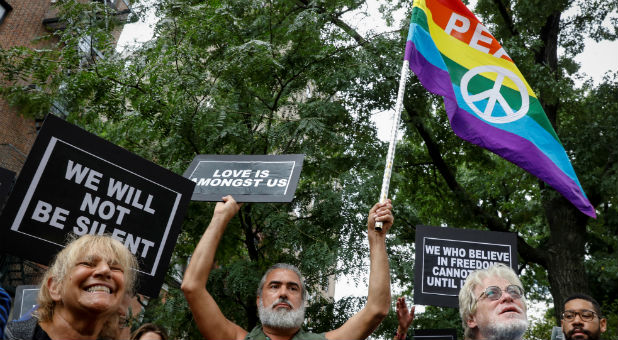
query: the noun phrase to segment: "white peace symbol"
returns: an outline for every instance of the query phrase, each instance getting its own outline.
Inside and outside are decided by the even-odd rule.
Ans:
[[[472,110],[484,120],[494,123],[506,123],[515,121],[526,115],[529,110],[529,98],[526,86],[520,78],[515,74],[507,69],[497,66],[484,65],[470,69],[462,78],[460,85],[461,90],[464,100]],[[468,91],[468,83],[475,75],[487,72],[496,73],[497,75],[493,88],[487,90],[479,93],[471,95]],[[515,83],[520,93],[522,104],[519,110],[516,112],[511,108],[500,92],[505,76]],[[502,107],[507,116],[493,117],[492,115],[496,102]],[[488,98],[488,102],[484,112],[481,112],[474,103]]]

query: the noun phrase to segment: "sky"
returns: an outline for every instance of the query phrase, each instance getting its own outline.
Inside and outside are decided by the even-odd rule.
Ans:
[[[595,83],[599,83],[606,72],[618,70],[618,41],[597,43],[591,40],[587,40],[585,51],[574,59],[581,64],[580,72],[592,77]],[[366,33],[369,27],[377,31],[393,30],[387,27],[378,10],[378,0],[368,0],[368,4],[362,10],[368,14],[356,12],[346,14],[343,19],[362,33]],[[153,26],[156,19],[152,10],[150,16],[135,23],[126,25],[118,43],[118,50],[121,51],[127,47],[150,40],[153,34]],[[352,278],[342,277],[337,280],[335,292],[335,299],[337,300],[345,296],[366,296],[368,291],[367,284],[367,277],[362,278],[357,286]],[[375,112],[373,119],[378,129],[378,136],[381,140],[386,141],[390,140],[392,111]],[[394,15],[396,22],[408,14],[401,12]],[[393,287],[393,297],[398,293],[397,287]],[[422,312],[423,308],[417,308],[417,312]],[[379,192],[376,192],[376,201],[379,197]],[[370,266],[366,263],[367,271]],[[403,49],[406,42],[402,42]]]

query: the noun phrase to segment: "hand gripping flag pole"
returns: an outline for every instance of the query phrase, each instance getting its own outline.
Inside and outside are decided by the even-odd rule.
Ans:
[[[409,64],[408,60],[404,60],[403,63],[400,77],[398,93],[395,108],[395,112],[393,113],[389,147],[386,160],[379,203],[384,203],[388,197],[388,193],[392,171],[392,167],[394,159],[397,139],[397,134],[399,126],[403,102],[406,81],[409,71]],[[382,230],[383,223],[381,221],[375,223],[375,230],[380,231]]]

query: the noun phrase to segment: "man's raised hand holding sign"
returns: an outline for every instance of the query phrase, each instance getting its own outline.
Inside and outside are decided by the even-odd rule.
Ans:
[[[229,195],[217,204],[210,224],[196,247],[183,279],[182,288],[201,333],[207,339],[250,339],[268,337],[273,340],[290,339],[297,336],[307,339],[364,339],[374,331],[388,313],[390,308],[390,274],[385,241],[386,235],[393,223],[392,208],[390,200],[374,205],[368,215],[368,236],[370,248],[370,268],[368,297],[366,306],[337,329],[321,334],[306,333],[301,328],[303,322],[306,296],[306,287],[302,276],[296,267],[288,264],[277,264],[270,268],[263,277],[258,288],[257,304],[262,325],[255,327],[250,333],[226,318],[209,292],[205,289],[207,280],[213,264],[217,247],[229,221],[238,212],[240,205]],[[376,221],[383,222],[382,231],[376,231],[374,227]]]

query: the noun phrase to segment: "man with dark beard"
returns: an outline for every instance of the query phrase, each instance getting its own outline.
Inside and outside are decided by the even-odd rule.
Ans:
[[[459,306],[464,332],[464,338],[475,340],[485,339],[492,340],[520,340],[528,327],[528,323],[526,311],[526,303],[521,282],[515,272],[508,266],[501,264],[496,264],[486,269],[478,270],[469,274],[459,294]]]
[[[307,292],[302,275],[296,267],[288,264],[277,264],[268,269],[258,286],[256,303],[261,324],[249,332],[226,318],[209,292],[205,289],[208,277],[213,264],[217,247],[228,223],[241,207],[231,196],[227,196],[216,205],[211,222],[197,245],[183,279],[181,287],[201,333],[207,339],[261,339],[269,339],[273,340],[294,339],[308,340],[317,339],[365,339],[375,330],[388,313],[390,308],[390,284],[389,265],[386,250],[385,237],[393,222],[391,200],[373,205],[368,215],[368,234],[370,253],[369,291],[366,306],[337,329],[321,334],[305,332],[301,327],[304,320],[305,305]],[[374,228],[376,220],[384,223],[380,231]]]
[[[602,316],[598,302],[592,297],[585,294],[575,294],[565,299],[564,305],[564,311],[561,315],[561,323],[563,332],[565,335],[565,340],[599,340],[601,333],[606,332],[607,320]]]

